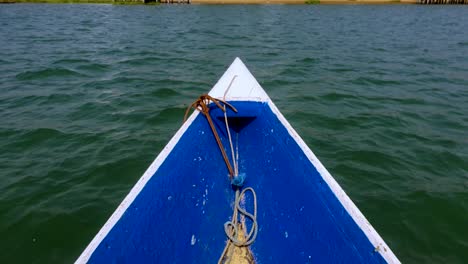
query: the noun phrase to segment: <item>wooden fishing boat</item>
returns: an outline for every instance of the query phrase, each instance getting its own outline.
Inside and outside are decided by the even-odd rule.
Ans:
[[[77,263],[215,263],[349,263],[399,263],[398,259],[314,154],[290,125],[240,59],[236,59],[208,94],[203,96],[193,104],[194,111],[158,156],[77,260]]]

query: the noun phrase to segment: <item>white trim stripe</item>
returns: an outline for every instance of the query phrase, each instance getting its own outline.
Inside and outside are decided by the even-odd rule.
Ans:
[[[191,115],[160,153],[148,168],[143,175],[134,186],[129,193],[118,207],[100,230],[76,261],[75,263],[87,263],[93,253],[102,241],[109,233],[138,195],[147,183],[152,177],[173,149],[183,135],[193,122],[200,112],[194,111]]]
[[[364,233],[374,247],[388,263],[401,263],[384,241],[349,197],[311,150],[299,135],[284,117],[273,102],[269,99],[268,104],[273,112],[288,131],[290,135],[296,142],[305,154],[327,184],[348,213]]]

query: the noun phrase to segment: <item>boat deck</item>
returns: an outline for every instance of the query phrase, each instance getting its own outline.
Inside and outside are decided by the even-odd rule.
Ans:
[[[297,144],[265,102],[232,102],[240,114],[230,114],[231,133],[237,141],[239,156],[239,171],[247,175],[246,185],[254,188],[257,193],[259,230],[257,238],[251,249],[258,263],[285,262],[291,263],[320,262],[335,263],[340,262],[381,263],[385,261],[345,209]],[[114,259],[118,262],[144,262],[157,261],[163,263],[187,262],[208,263],[219,258],[227,240],[222,225],[231,217],[234,193],[228,179],[228,172],[205,116],[198,114],[192,124],[179,140],[177,144],[110,232],[100,244],[90,259],[90,263],[103,262]],[[214,109],[211,114],[217,126],[224,145],[228,144],[222,111]],[[246,204],[252,204],[248,197]]]

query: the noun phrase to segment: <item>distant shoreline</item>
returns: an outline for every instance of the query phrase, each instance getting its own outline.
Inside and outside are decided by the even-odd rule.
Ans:
[[[105,4],[128,5],[148,5],[171,4],[204,4],[211,5],[250,4],[290,4],[294,5],[303,4],[346,5],[383,5],[406,4],[453,4],[457,5],[464,4],[468,4],[468,0],[0,0],[0,4],[29,3],[75,4]]]
[[[118,1],[110,0],[0,0],[0,4],[25,4],[29,3],[38,4],[105,4],[128,5],[156,5],[161,4],[158,2],[150,2],[144,3],[143,1],[133,0],[116,0]]]
[[[418,0],[190,0],[191,4],[297,4],[323,4],[327,5],[342,4],[347,4],[351,5],[358,4],[418,4]],[[156,5],[161,3],[157,2],[150,2],[144,3],[144,1],[134,0],[122,0],[118,1],[110,0],[0,0],[0,4],[27,3],[34,3],[71,4],[122,4],[126,5],[130,4],[145,5]],[[178,2],[178,0],[173,0],[174,4]]]
[[[416,4],[419,2],[416,0],[192,0],[192,4],[331,4],[329,5],[337,4],[347,4],[351,5],[356,4]]]

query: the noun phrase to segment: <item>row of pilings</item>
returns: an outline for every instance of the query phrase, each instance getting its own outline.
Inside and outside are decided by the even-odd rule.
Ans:
[[[429,4],[433,5],[438,4],[468,4],[468,0],[417,0],[418,5],[419,4]],[[159,3],[176,4],[189,4],[193,1],[189,0],[155,0],[161,2]],[[149,1],[153,1],[151,0],[113,0],[116,1],[142,1],[146,2]],[[389,3],[393,1],[389,0]]]
[[[191,2],[191,0],[159,0],[160,3],[173,4],[190,4]]]
[[[468,0],[419,0],[419,4],[468,4]]]

